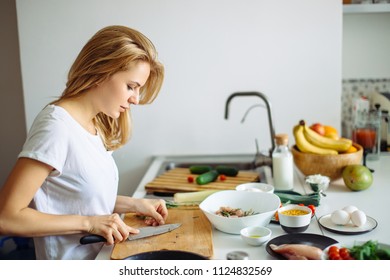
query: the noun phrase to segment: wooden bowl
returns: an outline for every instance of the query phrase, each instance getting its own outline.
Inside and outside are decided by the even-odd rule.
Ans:
[[[362,164],[363,151],[363,147],[356,143],[352,143],[357,149],[357,151],[352,153],[346,153],[335,155],[322,155],[307,153],[300,152],[296,146],[291,147],[292,155],[293,153],[294,162],[297,167],[305,176],[319,174],[330,177],[328,178],[333,181],[341,178],[343,169],[348,165],[357,164]]]

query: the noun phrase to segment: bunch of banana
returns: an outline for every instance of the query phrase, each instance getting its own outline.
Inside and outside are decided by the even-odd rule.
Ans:
[[[350,139],[341,138],[336,140],[331,138],[326,137],[319,134],[306,125],[302,119],[299,124],[294,127],[293,132],[296,142],[298,149],[302,152],[312,153],[317,154],[328,155],[326,154],[334,155],[347,150],[351,147],[352,143]]]

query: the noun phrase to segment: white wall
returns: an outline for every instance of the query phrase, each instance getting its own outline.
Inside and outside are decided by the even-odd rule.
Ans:
[[[342,74],[344,79],[390,78],[390,57],[389,53],[390,43],[390,13],[367,13],[359,14],[345,14],[343,18],[343,53],[342,57],[343,65]]]
[[[257,108],[252,111],[244,124],[239,123],[246,109],[255,104],[261,104],[260,98],[244,98],[231,101],[229,121],[224,120],[224,105],[228,95],[236,91],[261,91],[268,96],[272,104],[276,132],[288,132],[293,143],[291,129],[301,118],[311,122],[318,121],[340,127],[341,67],[341,37],[342,21],[341,0],[285,0],[281,1],[263,0],[238,1],[234,0],[196,0],[191,1],[163,0],[64,0],[60,1],[42,0],[29,1],[17,0],[17,6],[24,91],[26,108],[27,128],[42,107],[62,92],[69,67],[85,42],[100,28],[112,24],[128,25],[146,34],[155,44],[159,51],[160,58],[166,66],[166,79],[161,94],[152,105],[136,107],[132,109],[135,125],[133,138],[126,147],[116,152],[115,156],[121,175],[120,190],[121,194],[131,194],[141,178],[153,155],[192,154],[216,154],[255,153],[254,139],[258,137],[260,149],[266,150],[271,146],[265,110]]]

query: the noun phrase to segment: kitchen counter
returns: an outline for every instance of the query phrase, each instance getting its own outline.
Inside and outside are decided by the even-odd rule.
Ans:
[[[344,184],[342,179],[332,182],[326,192],[326,197],[322,197],[320,205],[316,210],[316,214],[309,227],[305,232],[327,236],[332,238],[341,243],[350,244],[355,241],[359,241],[376,240],[382,243],[389,243],[390,227],[388,215],[388,211],[384,211],[384,206],[390,194],[390,153],[382,153],[378,161],[368,161],[367,165],[374,170],[374,181],[372,185],[369,189],[363,191],[357,192],[350,191]],[[331,214],[335,209],[340,209],[348,205],[354,205],[371,217],[376,220],[378,224],[376,228],[372,231],[356,235],[345,235],[331,232],[323,228],[319,225],[318,220],[324,215]],[[183,156],[171,157],[160,156],[155,158],[141,181],[133,196],[139,198],[148,197],[144,187],[148,182],[153,180],[158,174],[162,172],[161,167],[168,162],[205,162],[209,161],[242,162],[253,160],[253,155],[234,155],[230,156],[194,157]],[[259,247],[255,247],[248,245],[242,241],[239,235],[233,235],[221,232],[213,228],[214,259],[224,260],[229,252],[234,251],[244,251],[248,253],[250,259],[274,259],[265,251],[266,243]],[[308,193],[312,192],[309,186],[305,184],[303,175],[296,169],[294,175],[294,191],[301,193]],[[286,234],[278,224],[270,223],[269,227],[272,231],[271,239],[281,235]],[[113,246],[104,246],[96,259],[110,259],[110,257]],[[270,171],[266,169],[261,169],[265,172],[261,175],[268,181],[272,180]]]

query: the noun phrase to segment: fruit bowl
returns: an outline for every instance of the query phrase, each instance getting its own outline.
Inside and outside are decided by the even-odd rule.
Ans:
[[[323,155],[308,153],[304,153],[299,151],[295,145],[291,147],[291,151],[293,155],[294,162],[298,169],[306,176],[317,174],[329,177],[333,181],[341,178],[343,169],[348,165],[357,164],[361,164],[363,155],[363,147],[357,143],[353,143],[353,145],[358,151],[350,153],[345,153],[334,155]]]

